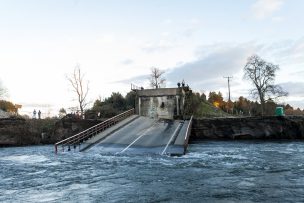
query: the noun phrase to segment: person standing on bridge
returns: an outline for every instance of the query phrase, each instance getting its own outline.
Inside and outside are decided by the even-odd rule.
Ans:
[[[33,119],[36,119],[36,110],[34,108],[33,115]]]
[[[38,114],[38,119],[41,119],[41,111],[39,109]]]

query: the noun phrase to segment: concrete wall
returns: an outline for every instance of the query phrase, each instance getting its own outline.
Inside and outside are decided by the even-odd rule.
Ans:
[[[157,89],[150,89],[137,91],[136,111],[139,115],[157,119],[157,118],[168,119],[173,119],[177,116],[182,115],[184,102],[184,92],[182,88],[161,88]]]
[[[182,90],[181,88],[159,88],[157,89],[146,89],[138,91],[137,90],[137,94],[139,97],[143,96],[147,97],[162,96],[173,96],[181,94]]]
[[[146,116],[151,118],[155,118],[172,119],[176,113],[176,97],[174,96],[160,96],[158,97],[140,97],[140,115],[142,116]]]

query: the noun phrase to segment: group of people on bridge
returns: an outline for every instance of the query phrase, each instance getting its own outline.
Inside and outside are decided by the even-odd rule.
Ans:
[[[39,119],[41,119],[41,112],[39,109],[38,113],[37,113],[35,109],[34,108],[33,115],[33,119],[36,119],[36,114],[38,114],[38,118]]]

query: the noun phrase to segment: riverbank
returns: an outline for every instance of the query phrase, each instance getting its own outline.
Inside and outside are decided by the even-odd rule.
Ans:
[[[304,139],[304,116],[284,116],[280,117],[276,116],[266,116],[264,117],[251,117],[229,118],[194,119],[191,134],[190,141],[196,141],[208,139],[231,139],[229,140],[238,139]]]
[[[19,146],[34,145],[49,144],[53,144],[61,140],[71,136],[90,127],[95,125],[102,121],[98,120],[83,120],[74,118],[54,119],[25,119],[17,117],[6,118],[0,119],[0,147]]]
[[[56,121],[55,119],[45,119],[41,120],[35,119],[26,119],[18,117],[11,117],[7,118],[0,119],[0,147],[13,146],[35,145],[44,144],[45,137],[43,136],[51,134]]]
[[[304,139],[304,116],[289,116],[281,117],[270,116],[266,117],[258,117],[218,118],[214,118],[194,119],[189,143],[208,139],[221,140],[225,139],[232,140],[242,140],[259,139],[263,140],[270,139]],[[83,120],[75,118],[71,118],[67,117],[60,120],[58,119],[26,119],[14,117],[0,119],[0,147],[34,145],[49,144],[53,144],[61,140],[76,134],[103,121],[101,120],[93,119]]]

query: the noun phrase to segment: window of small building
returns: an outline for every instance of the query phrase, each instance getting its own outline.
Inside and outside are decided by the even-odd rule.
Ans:
[[[166,99],[174,99],[176,97],[172,95],[170,95],[166,97],[168,98]]]
[[[160,108],[164,108],[165,107],[165,103],[163,102],[161,102]]]

